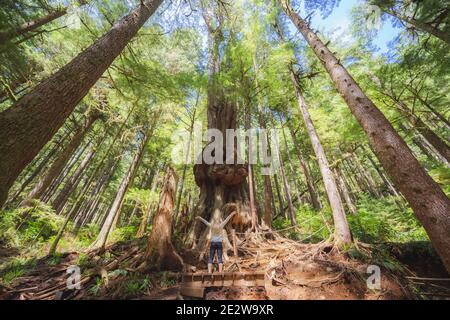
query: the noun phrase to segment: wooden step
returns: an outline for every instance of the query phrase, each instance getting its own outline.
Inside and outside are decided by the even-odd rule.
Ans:
[[[204,293],[206,288],[217,287],[265,287],[266,276],[264,272],[234,272],[216,273],[210,274],[206,272],[198,272],[194,273],[182,273],[182,280],[180,292],[183,296],[191,297],[204,298]]]

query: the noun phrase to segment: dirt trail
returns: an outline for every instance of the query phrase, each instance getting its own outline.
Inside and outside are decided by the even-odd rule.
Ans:
[[[367,288],[367,267],[374,263],[369,246],[361,246],[359,251],[368,255],[363,259],[356,259],[333,248],[328,243],[310,244],[303,244],[275,235],[268,237],[251,234],[240,240],[238,260],[231,259],[225,263],[226,271],[265,271],[267,279],[265,288],[220,288],[208,289],[205,295],[206,299],[264,300],[269,299],[294,300],[330,300],[445,298],[450,294],[450,283],[432,284],[432,294],[417,295],[417,281],[409,279],[403,273],[382,268],[381,273],[381,290],[371,290]],[[146,238],[110,245],[104,253],[93,251],[82,254],[75,252],[62,254],[57,265],[50,265],[49,258],[39,259],[33,270],[16,279],[7,287],[0,288],[0,299],[140,299],[179,299],[179,273],[138,272],[135,267],[142,261],[145,250]],[[79,265],[82,272],[80,290],[67,290],[67,269],[74,265]],[[206,268],[205,262],[198,263],[195,253],[186,251],[181,253],[186,262],[196,266],[198,271]],[[427,284],[420,289],[424,292],[431,287]],[[414,277],[418,275],[412,272],[406,274]]]

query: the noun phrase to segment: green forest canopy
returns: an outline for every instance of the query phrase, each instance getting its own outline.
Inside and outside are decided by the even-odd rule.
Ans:
[[[339,0],[270,1],[266,0],[205,1],[21,0],[4,0],[0,9],[0,206],[0,246],[19,248],[26,257],[98,247],[121,240],[129,240],[153,232],[152,220],[161,207],[161,196],[167,189],[167,167],[174,167],[178,180],[172,199],[173,239],[177,248],[195,245],[200,227],[194,221],[196,214],[214,220],[212,197],[222,184],[222,192],[233,194],[238,187],[202,178],[193,164],[175,163],[171,151],[181,142],[173,139],[173,134],[181,129],[192,137],[194,123],[213,128],[253,128],[281,129],[279,152],[283,169],[274,176],[261,176],[261,164],[247,169],[239,196],[226,198],[220,209],[223,215],[231,203],[238,202],[240,218],[234,223],[244,230],[285,230],[283,235],[300,242],[313,243],[331,239],[347,247],[346,229],[353,241],[372,243],[431,241],[445,266],[450,271],[450,169],[449,70],[450,20],[447,0],[413,1],[357,1],[349,11],[350,25],[344,30],[329,28],[316,30],[313,22],[330,16],[343,5]],[[381,51],[377,44],[387,25],[397,33]]]

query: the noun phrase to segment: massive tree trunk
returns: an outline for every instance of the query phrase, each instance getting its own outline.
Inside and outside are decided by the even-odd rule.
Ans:
[[[95,83],[159,6],[163,0],[143,0],[140,6],[116,23],[109,32],[99,39],[56,73],[40,83],[36,87],[6,110],[0,113],[0,207],[5,202],[8,191],[18,175],[52,137]]]
[[[2,44],[13,39],[14,38],[25,34],[25,33],[33,31],[63,16],[68,13],[68,8],[60,8],[50,12],[46,15],[35,19],[36,20],[29,21],[19,26],[9,29],[11,30],[1,31],[0,34],[0,44]],[[79,0],[78,3],[80,6],[85,4],[88,2],[85,0]]]
[[[220,13],[214,11],[218,8],[205,8],[207,4],[203,3],[203,16],[208,28],[208,106],[207,111],[208,129],[215,129],[223,133],[223,156],[222,163],[217,163],[208,164],[204,161],[194,166],[195,181],[200,190],[199,200],[194,215],[198,215],[207,220],[219,222],[233,211],[237,212],[231,223],[243,230],[251,225],[251,215],[249,207],[248,185],[246,181],[248,174],[248,165],[237,163],[237,151],[230,155],[226,155],[226,129],[237,129],[237,106],[235,102],[228,100],[219,84],[220,60],[219,51],[222,35]],[[196,220],[193,227],[194,232],[187,240],[195,247],[192,237],[201,234],[198,244],[202,253],[199,258],[203,258],[206,247],[208,233],[201,232],[205,226]],[[227,259],[227,251],[232,248],[227,236],[224,242],[224,254]],[[234,164],[227,164],[226,158],[234,160]]]
[[[160,270],[182,271],[183,267],[183,261],[176,251],[172,243],[173,217],[173,213],[176,190],[176,175],[174,169],[167,167],[163,184],[160,195],[159,208],[153,219],[152,226],[152,230],[149,236],[146,253],[146,261],[148,266]]]
[[[305,100],[301,91],[299,80],[291,68],[291,74],[292,80],[298,100],[299,110],[302,116],[314,151],[316,156],[320,171],[322,175],[325,188],[332,212],[335,229],[335,240],[338,245],[348,244],[352,242],[352,237],[342,202],[337,185],[324,150],[309,113]]]
[[[132,185],[135,174],[140,163],[146,147],[148,140],[152,133],[154,127],[153,125],[148,127],[146,131],[141,134],[143,134],[140,145],[133,158],[130,166],[127,172],[123,178],[120,185],[115,198],[104,222],[99,234],[94,242],[90,247],[94,247],[104,248],[109,234],[113,230],[118,219],[118,216],[122,207],[125,195],[130,185]]]
[[[99,118],[100,114],[96,112],[92,112],[88,117],[85,123],[81,125],[75,133],[68,145],[65,148],[51,166],[46,174],[39,181],[30,193],[27,198],[22,205],[28,205],[32,199],[39,199],[58,175],[59,175],[73,154],[80,145],[83,139],[94,123]]]
[[[411,206],[415,214],[424,227],[437,252],[443,261],[446,268],[450,272],[450,219],[450,201],[438,185],[427,173],[414,156],[404,141],[398,134],[383,114],[365,94],[348,72],[334,55],[285,0],[278,0],[281,6],[307,41],[329,74],[337,89],[364,130],[377,156],[397,187],[405,197]]]

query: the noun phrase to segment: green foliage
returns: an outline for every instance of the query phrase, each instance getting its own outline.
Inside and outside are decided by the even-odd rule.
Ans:
[[[276,219],[273,223],[273,228],[276,230],[282,230],[289,229],[281,232],[282,234],[294,240],[305,242],[319,242],[328,238],[330,235],[327,225],[329,225],[331,221],[324,221],[324,219],[329,220],[325,217],[330,217],[330,212],[329,208],[325,208],[319,213],[309,206],[306,205],[301,207],[297,210],[296,219],[298,226],[297,228],[291,228],[291,223],[289,219],[281,218]]]
[[[5,283],[3,284],[9,285],[14,279],[19,277],[34,269],[36,267],[37,259],[17,258],[6,264],[0,271],[0,283]]]
[[[56,215],[51,207],[39,201],[34,201],[34,202],[32,207],[23,207],[16,209],[2,212],[0,216],[0,243],[10,246],[20,247],[30,245],[40,244],[49,240],[52,236],[56,235],[63,222],[63,217]]]
[[[423,241],[428,239],[424,230],[413,214],[411,209],[407,208],[399,208],[395,201],[396,199],[393,197],[381,199],[373,199],[366,195],[360,198],[357,206],[358,214],[354,216],[348,216],[348,220],[355,238],[367,243],[394,242]]]
[[[82,246],[87,247],[93,242],[98,234],[100,229],[98,225],[93,224],[89,224],[79,229],[77,236],[78,241],[80,242]]]
[[[178,283],[178,275],[171,272],[167,272],[163,271],[165,272],[159,272],[157,275],[160,285],[163,288],[167,288],[172,287]]]
[[[110,240],[113,242],[125,241],[130,240],[135,238],[137,232],[138,226],[125,226],[117,228],[111,233]]]
[[[143,277],[140,277],[134,276],[127,278],[126,279],[124,285],[124,290],[125,294],[133,296],[137,296],[146,292],[153,287],[151,280],[148,274]]]
[[[446,194],[450,197],[450,168],[442,166],[440,166],[430,171],[430,174],[434,180],[440,184]]]

